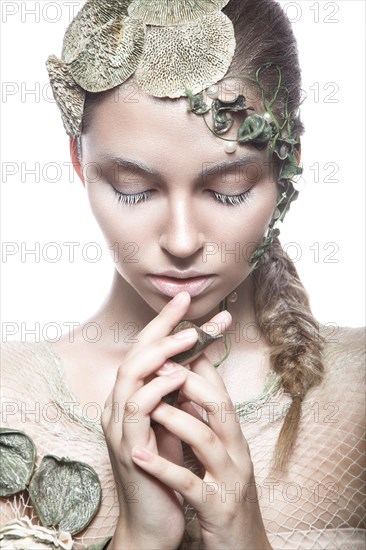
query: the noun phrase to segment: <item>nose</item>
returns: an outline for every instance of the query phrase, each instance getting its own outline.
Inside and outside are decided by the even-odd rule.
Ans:
[[[181,196],[170,199],[167,204],[166,210],[163,215],[163,225],[159,241],[159,245],[170,254],[178,258],[187,258],[193,255],[203,247],[206,240],[204,232],[201,231],[202,217],[198,211],[194,207],[190,198]]]

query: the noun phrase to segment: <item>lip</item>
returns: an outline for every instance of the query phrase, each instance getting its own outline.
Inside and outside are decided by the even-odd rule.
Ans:
[[[147,277],[153,286],[166,296],[173,297],[181,291],[187,291],[191,297],[197,296],[209,287],[214,280],[215,275],[207,275],[179,277],[175,277],[163,275],[148,275]]]
[[[206,277],[211,276],[210,274],[202,273],[196,270],[190,269],[182,271],[180,271],[175,269],[171,269],[163,272],[156,273],[152,274],[153,276],[166,277],[172,278],[183,279],[197,277]]]

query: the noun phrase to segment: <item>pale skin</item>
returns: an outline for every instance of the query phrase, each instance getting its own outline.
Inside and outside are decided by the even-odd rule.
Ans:
[[[252,486],[255,480],[248,446],[235,414],[226,414],[222,421],[221,408],[234,413],[234,402],[255,397],[261,391],[268,368],[268,347],[262,339],[250,342],[244,338],[234,339],[230,356],[223,366],[216,370],[211,363],[224,355],[222,343],[214,343],[187,369],[167,359],[190,348],[196,340],[196,333],[183,339],[169,334],[181,319],[189,319],[203,328],[224,332],[231,326],[245,327],[255,323],[249,261],[250,254],[262,238],[274,211],[278,190],[267,163],[267,151],[258,151],[251,146],[239,147],[234,154],[225,154],[223,142],[209,132],[200,118],[188,112],[186,100],[159,103],[140,93],[137,102],[114,101],[111,94],[94,106],[91,121],[82,139],[82,159],[78,158],[75,141],[71,141],[71,155],[76,170],[85,186],[92,210],[114,255],[115,273],[110,293],[99,311],[90,319],[102,327],[103,337],[97,347],[88,345],[77,331],[73,344],[66,338],[54,345],[64,361],[67,381],[82,404],[92,400],[104,408],[101,420],[118,490],[120,517],[110,548],[175,549],[179,544],[184,532],[183,498],[196,509],[202,533],[202,549],[270,548],[257,501],[246,499],[245,487]],[[192,268],[204,274],[214,274],[214,282],[206,291],[194,297],[183,291],[172,300],[152,286],[146,275],[174,268],[181,270]],[[184,466],[180,440],[190,444],[205,470],[203,481]],[[116,323],[123,326],[130,322],[139,328],[137,342],[115,341],[113,332],[107,329]],[[126,194],[149,193],[146,201],[128,205],[119,201],[115,191]],[[211,192],[231,196],[247,193],[245,202],[228,206],[214,198]],[[220,301],[234,291],[238,292],[238,299],[228,312],[217,313]],[[181,389],[180,403],[176,409],[162,402],[161,398],[175,389]],[[132,481],[139,485],[139,502],[129,503],[125,493],[126,484]],[[131,249],[115,257],[115,251],[126,251],[126,243],[134,243],[137,261],[123,261]],[[221,488],[231,489],[240,485],[240,499],[234,495],[223,498]],[[221,163],[243,160],[241,167],[224,167]],[[220,170],[206,172],[202,177],[202,170],[220,165]],[[199,412],[202,407],[209,415],[205,423]],[[159,423],[160,427],[151,428],[150,419]],[[235,367],[240,363],[246,365],[245,372]],[[128,422],[132,412],[138,422]],[[214,411],[208,403],[221,404]],[[127,403],[138,404],[129,409]]]

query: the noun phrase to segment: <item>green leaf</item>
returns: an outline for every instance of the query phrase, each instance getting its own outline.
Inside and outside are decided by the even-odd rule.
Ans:
[[[112,540],[112,537],[107,537],[103,542],[94,544],[91,545],[86,547],[85,550],[106,550],[110,541]]]
[[[298,166],[295,154],[292,152],[282,161],[279,176],[279,180],[280,182],[284,180],[290,180],[297,175],[300,175],[302,172],[302,168]]]
[[[271,139],[272,135],[272,129],[268,122],[260,115],[254,114],[247,117],[239,128],[237,138],[240,143],[249,143],[249,142],[261,145],[267,143]]]
[[[42,524],[47,527],[55,527],[73,534],[80,532],[88,525],[98,510],[101,499],[101,485],[97,474],[90,466],[84,463],[70,460],[66,458],[60,458],[47,454],[33,476],[28,489],[36,512]]]
[[[23,432],[18,430],[4,428],[0,428],[0,460],[1,464],[0,475],[0,497],[7,497],[15,494],[25,489],[29,482],[34,468],[36,455],[36,450],[33,440]]]
[[[195,95],[194,95],[188,90],[186,90],[187,97],[189,98],[189,105],[188,110],[192,112],[197,115],[204,114],[209,111],[210,107],[205,102],[203,97],[203,93],[201,92]]]

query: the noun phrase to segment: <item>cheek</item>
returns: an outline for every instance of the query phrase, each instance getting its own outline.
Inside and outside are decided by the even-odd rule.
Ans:
[[[239,241],[243,243],[247,243],[251,241],[257,242],[262,239],[271,220],[276,204],[278,192],[276,185],[268,183],[267,187],[255,189],[254,190],[247,203],[240,206],[232,207],[228,207],[221,212],[219,211],[216,220],[217,225],[220,227],[220,233],[228,242]]]
[[[249,261],[254,251],[262,241],[272,217],[276,204],[278,191],[276,185],[272,185],[268,182],[268,186],[259,192],[254,193],[249,202],[241,207],[229,207],[223,214],[222,219],[216,217],[216,223],[220,228],[219,239],[215,248],[219,258],[219,263],[224,264],[229,267],[228,274],[229,279],[235,279],[249,273],[250,270]]]
[[[88,198],[91,210],[108,243],[121,242],[128,242],[137,240],[143,238],[144,222],[143,218],[136,207],[125,207],[119,203],[117,198],[109,185],[102,184],[98,187],[94,187],[87,185]]]

